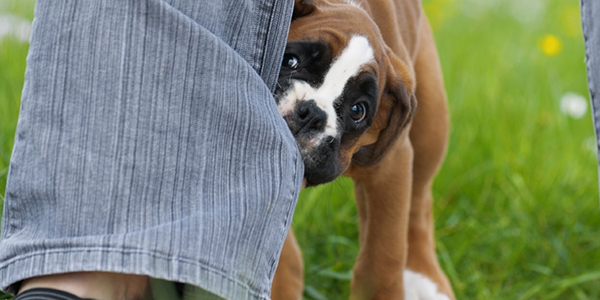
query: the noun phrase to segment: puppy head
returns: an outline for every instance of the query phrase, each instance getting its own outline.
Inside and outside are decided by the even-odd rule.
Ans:
[[[372,166],[380,160],[410,120],[416,105],[412,92],[414,88],[414,81],[408,68],[384,43],[377,27],[363,9],[351,4],[314,3],[309,0],[297,0],[275,96],[279,110],[293,133],[303,156],[307,185],[312,186],[331,181],[344,172],[352,162],[362,166]]]

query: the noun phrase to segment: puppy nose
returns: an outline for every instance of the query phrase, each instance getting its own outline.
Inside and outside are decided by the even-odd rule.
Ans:
[[[316,134],[321,132],[324,130],[327,123],[327,116],[326,112],[319,108],[314,100],[309,100],[307,101],[303,101],[296,106],[295,113],[295,121],[297,125],[297,133],[307,135]]]

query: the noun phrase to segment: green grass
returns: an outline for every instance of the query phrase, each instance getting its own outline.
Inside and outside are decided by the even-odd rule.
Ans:
[[[452,120],[451,136],[447,158],[434,185],[436,225],[439,258],[453,285],[459,299],[600,299],[600,219],[597,168],[591,112],[576,120],[560,111],[560,97],[569,91],[588,97],[583,48],[577,0],[516,0],[494,1],[472,0],[430,0],[424,2],[434,28],[449,98]],[[294,219],[294,227],[306,261],[306,299],[347,299],[353,263],[359,248],[356,212],[350,180],[340,179],[331,184],[303,191]],[[23,78],[27,45],[6,38],[0,41],[0,194],[4,194],[6,174],[16,123]],[[561,41],[562,47],[556,56],[545,56],[540,47],[540,40],[549,33]],[[2,8],[31,19],[31,3],[11,0]]]

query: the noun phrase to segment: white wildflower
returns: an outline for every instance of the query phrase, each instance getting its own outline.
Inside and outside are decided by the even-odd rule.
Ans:
[[[573,118],[578,119],[582,117],[586,114],[587,110],[587,101],[585,97],[575,93],[570,92],[565,94],[561,97],[560,104],[560,108],[563,113]]]
[[[28,42],[31,32],[31,21],[29,21],[20,17],[12,15],[0,15],[0,39],[6,36],[13,35],[18,39],[23,42]]]

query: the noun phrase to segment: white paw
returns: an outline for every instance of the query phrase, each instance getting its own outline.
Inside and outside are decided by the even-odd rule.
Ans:
[[[428,278],[423,275],[419,273],[414,272],[410,270],[406,269],[403,274],[404,282],[405,296],[405,300],[451,300],[448,296],[443,294],[439,292],[436,284]]]

